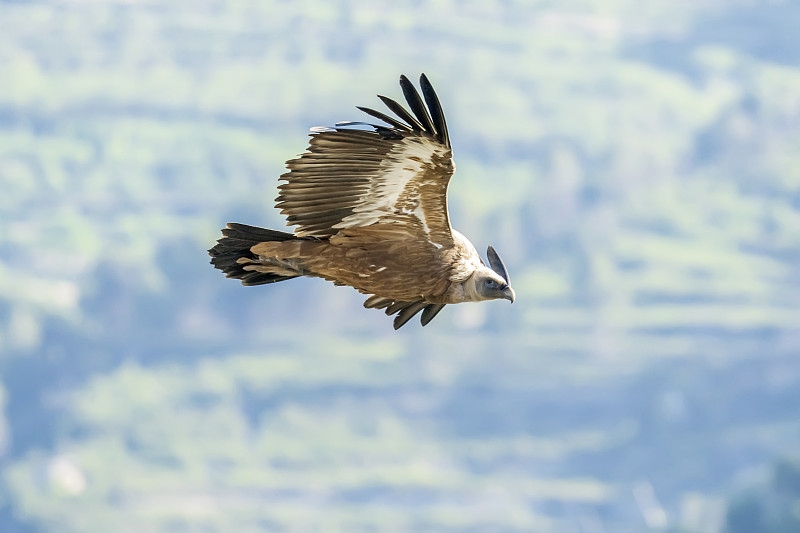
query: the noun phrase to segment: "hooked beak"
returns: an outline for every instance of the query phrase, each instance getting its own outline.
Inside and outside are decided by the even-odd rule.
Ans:
[[[507,286],[503,291],[504,299],[508,300],[512,303],[514,303],[515,299],[515,293],[513,289],[509,286]]]

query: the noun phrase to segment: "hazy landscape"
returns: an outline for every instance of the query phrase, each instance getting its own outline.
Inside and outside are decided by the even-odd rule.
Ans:
[[[0,1],[0,530],[4,533],[82,532],[483,531],[554,533],[789,533],[800,531],[800,31],[800,4],[786,0],[625,0],[365,2],[359,1]],[[451,222],[482,251],[491,243],[509,267],[518,301],[449,306],[425,329],[415,320],[396,333],[383,313],[362,308],[361,294],[317,280],[301,279],[264,287],[243,287],[210,267],[207,252],[228,220],[281,229],[285,223],[273,205],[284,162],[305,150],[309,127],[365,118],[354,106],[380,107],[376,93],[400,99],[399,74],[416,80],[422,71],[433,81],[445,110],[458,168],[449,190]]]

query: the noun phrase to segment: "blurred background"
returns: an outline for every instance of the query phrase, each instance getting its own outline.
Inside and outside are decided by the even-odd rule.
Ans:
[[[490,531],[557,533],[787,533],[800,531],[800,25],[800,4],[787,0],[544,0],[534,1],[328,2],[177,0],[170,1],[0,1],[0,531],[7,533],[73,532]],[[482,251],[494,244],[510,269],[518,301],[449,306],[424,330],[415,319],[397,333],[382,313],[361,308],[363,296],[312,278],[247,289],[209,266],[207,252],[227,220],[281,229],[285,223],[272,205],[284,161],[304,151],[309,127],[365,118],[354,106],[381,107],[376,92],[400,99],[399,74],[416,79],[422,71],[432,79],[447,114],[458,170],[450,189],[451,221]]]

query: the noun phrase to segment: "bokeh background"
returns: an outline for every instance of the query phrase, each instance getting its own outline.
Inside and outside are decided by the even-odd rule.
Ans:
[[[220,0],[122,1],[0,1],[0,531],[7,533],[73,532],[520,531],[547,533],[787,533],[800,531],[800,43],[800,3],[790,0],[589,0],[388,2]],[[354,105],[380,106],[376,92],[399,98],[398,74],[417,78],[422,71],[432,79],[447,113],[458,169],[450,190],[451,219],[482,250],[494,244],[510,269],[518,301],[448,307],[424,330],[415,320],[397,333],[383,314],[361,308],[362,295],[318,280],[298,280],[247,289],[211,268],[206,253],[227,220],[281,229],[285,223],[272,205],[284,161],[304,151],[309,127],[363,118]]]

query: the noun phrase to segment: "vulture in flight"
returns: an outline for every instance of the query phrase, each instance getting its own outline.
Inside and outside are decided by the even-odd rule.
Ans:
[[[398,329],[421,311],[421,325],[426,325],[448,304],[507,298],[512,304],[515,297],[505,265],[492,247],[488,246],[488,268],[470,241],[451,227],[447,205],[447,188],[455,169],[445,117],[435,91],[424,74],[420,78],[422,97],[405,75],[399,81],[410,111],[388,97],[378,96],[395,117],[366,107],[357,108],[386,125],[351,122],[338,123],[334,128],[312,128],[308,151],[287,163],[288,172],[282,175],[276,205],[287,218],[287,225],[296,226],[291,233],[228,222],[215,246],[209,250],[212,264],[231,278],[240,279],[243,285],[269,284],[301,276],[320,277],[339,285],[348,285],[369,296],[363,306],[383,310],[388,315],[396,314],[393,328]]]

